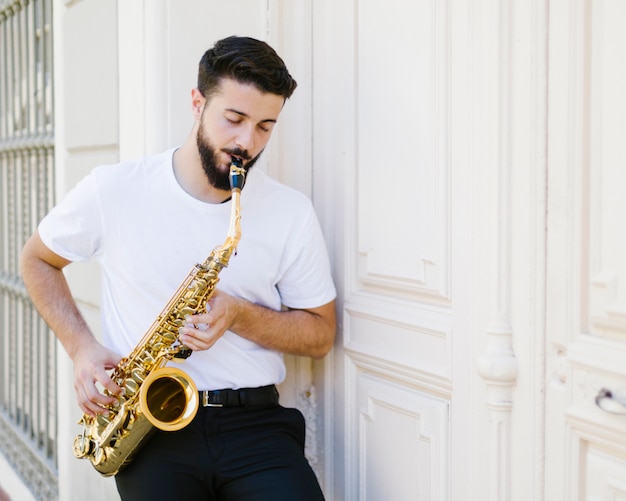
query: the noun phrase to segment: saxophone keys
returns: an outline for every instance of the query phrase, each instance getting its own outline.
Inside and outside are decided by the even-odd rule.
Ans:
[[[176,316],[178,317],[174,317],[170,318],[170,322],[176,330],[177,329],[181,327],[185,324],[185,321],[183,316]]]
[[[82,435],[76,435],[73,445],[73,450],[74,456],[80,459],[90,455],[94,447],[94,442]]]
[[[138,382],[131,378],[129,378],[124,381],[123,389],[124,387],[125,392],[125,396],[130,396],[134,395],[137,391],[139,387],[139,386]]]
[[[196,289],[205,290],[208,286],[208,282],[205,278],[197,277],[193,284]]]
[[[180,314],[183,318],[183,319],[188,316],[193,315],[196,313],[195,308],[188,306],[186,306],[180,309]]]
[[[165,350],[166,350],[170,343],[158,342],[153,345],[152,349],[152,353],[157,356]],[[171,342],[174,342],[176,339],[175,336]]]
[[[106,416],[102,414],[98,414],[96,417],[96,420],[98,427],[102,428],[108,426],[110,422],[110,419]]]
[[[103,448],[99,447],[96,447],[94,452],[93,457],[92,463],[97,466],[98,465],[102,464],[105,460],[106,458],[106,454]]]
[[[138,384],[140,384],[144,381],[145,377],[144,371],[141,369],[136,368],[131,372],[131,376],[134,381]]]
[[[188,299],[187,304],[187,308],[183,308],[183,309],[188,310],[190,309],[195,312],[198,308],[199,302],[197,297],[200,291],[197,287],[193,292],[194,292],[192,296]]]
[[[168,331],[168,332],[163,333],[163,338],[165,342],[169,345],[175,342],[177,338],[177,334],[171,333],[173,332]]]
[[[139,359],[145,366],[150,367],[151,367],[155,360],[154,359],[152,355],[147,351],[146,350],[139,358]]]

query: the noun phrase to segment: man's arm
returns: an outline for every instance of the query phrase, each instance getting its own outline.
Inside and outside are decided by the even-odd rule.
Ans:
[[[116,366],[122,360],[120,356],[102,346],[95,338],[77,307],[62,270],[71,262],[50,250],[42,241],[39,235],[36,231],[22,249],[20,266],[23,279],[30,296],[39,313],[55,334],[74,363],[75,373],[75,388],[78,403],[83,411],[91,415],[103,412],[102,406],[112,405],[116,398],[102,395],[94,383],[99,383],[116,396],[121,390],[110,378],[106,371]]]
[[[318,358],[324,357],[333,346],[336,330],[335,300],[319,307],[307,309],[290,309],[278,311],[263,307],[217,290],[209,303],[209,312],[188,317],[188,323],[181,333],[181,341],[194,350],[202,350],[210,348],[225,331],[229,330],[264,347],[288,354]],[[193,325],[208,324],[208,329],[197,329]]]

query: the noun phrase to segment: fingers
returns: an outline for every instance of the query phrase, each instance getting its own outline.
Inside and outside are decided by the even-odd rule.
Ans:
[[[206,313],[201,313],[189,316],[185,319],[186,323],[179,331],[180,341],[194,351],[199,351],[211,348],[219,339],[233,324],[236,314],[236,309],[232,306],[236,303],[236,299],[220,290],[216,290],[212,298],[207,302],[206,309]]]
[[[208,349],[213,346],[226,330],[220,326],[219,322],[211,324],[202,320],[203,315],[197,315],[189,318],[188,323],[180,329],[180,341],[194,351],[199,351]]]
[[[103,347],[100,352],[96,352],[96,356],[90,360],[86,357],[78,362],[75,366],[75,389],[78,405],[84,413],[93,416],[97,414],[108,414],[108,408],[116,403],[119,397],[122,393],[122,389],[116,384],[113,381],[106,370],[117,365],[122,358]],[[108,390],[109,394],[102,393],[101,389]]]
[[[89,415],[104,414],[108,414],[108,408],[117,402],[117,398],[112,395],[107,395],[100,392],[97,384],[101,382],[92,378],[88,378],[83,380],[77,379],[75,384],[75,388],[78,404],[83,412]],[[122,390],[109,379],[108,383],[103,377],[102,379],[110,388],[112,384],[116,389],[116,395]]]
[[[95,382],[77,383],[75,387],[79,406],[84,413],[93,416],[100,414],[108,414],[108,408],[117,402],[117,398],[103,394],[99,391]]]

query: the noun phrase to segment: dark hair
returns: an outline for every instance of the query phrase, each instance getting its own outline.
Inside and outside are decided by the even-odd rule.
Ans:
[[[241,83],[252,84],[263,92],[270,93],[283,96],[285,100],[289,98],[295,90],[297,83],[289,73],[283,61],[274,50],[267,43],[248,37],[231,36],[215,43],[214,47],[206,51],[200,60],[198,75],[198,89],[208,100],[217,89],[222,78],[231,78]]]

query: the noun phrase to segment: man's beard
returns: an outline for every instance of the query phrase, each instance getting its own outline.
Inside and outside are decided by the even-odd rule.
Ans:
[[[218,153],[211,143],[209,139],[204,136],[202,124],[201,123],[197,133],[197,146],[203,169],[207,177],[209,182],[214,188],[227,191],[231,191],[229,170],[223,171],[219,168],[219,164]],[[249,153],[245,150],[236,148],[234,149],[222,149],[221,151],[231,155],[237,156],[246,162],[244,167],[247,173],[257,160],[262,152],[251,160]]]

